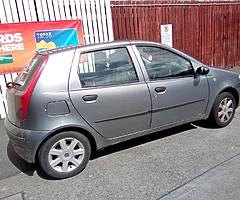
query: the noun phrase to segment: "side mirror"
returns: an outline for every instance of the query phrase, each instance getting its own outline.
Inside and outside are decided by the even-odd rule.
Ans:
[[[207,75],[209,72],[210,71],[208,67],[204,66],[200,66],[202,67],[198,67],[196,70],[196,73],[202,75]]]

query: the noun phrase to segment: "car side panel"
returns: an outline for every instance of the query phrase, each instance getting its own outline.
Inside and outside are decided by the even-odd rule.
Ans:
[[[151,115],[150,110],[150,103],[147,86],[143,83],[144,84],[136,84],[125,86],[113,87],[97,89],[70,91],[71,100],[81,116],[97,131],[106,138],[113,138],[117,137],[131,133],[140,131],[145,130],[150,128],[150,119]],[[98,95],[97,101],[93,103],[85,103],[81,97],[92,94]]]
[[[148,88],[143,79],[142,73],[139,68],[138,63],[131,51],[131,49],[128,49],[130,55],[135,65],[139,80],[139,82],[127,84],[117,85],[86,88],[81,88],[79,77],[76,74],[81,50],[77,53],[73,62],[73,65],[70,77],[69,90],[71,101],[81,117],[83,117],[90,126],[107,139],[111,139],[145,130],[150,129],[150,125],[151,115],[150,111],[151,107],[151,102]],[[88,95],[97,95],[97,100],[89,103],[84,101],[83,97]],[[87,51],[93,51],[97,49],[87,49]],[[123,45],[118,47],[127,47]]]
[[[24,122],[22,128],[25,129],[35,131],[43,131],[48,133],[46,137],[53,132],[59,129],[67,127],[77,127],[82,128],[90,132],[96,138],[100,137],[100,135],[86,123],[76,111],[71,102],[69,97],[68,88],[68,82],[70,70],[74,54],[75,54],[75,49],[67,51],[50,55],[48,62],[43,71],[36,86],[32,95],[28,111],[28,117]],[[56,106],[63,101],[65,107],[57,112],[52,112],[52,107]]]
[[[133,45],[132,47],[138,59],[151,94],[152,104],[152,123],[151,127],[154,129],[160,127],[164,127],[170,125],[181,123],[188,122],[192,120],[201,119],[205,118],[206,110],[208,103],[209,93],[209,89],[207,77],[204,74],[203,76],[199,75],[197,76],[193,75],[184,77],[176,77],[156,80],[150,82],[147,71],[142,60],[137,48]],[[170,51],[185,58],[191,62],[194,68],[198,65],[200,65],[200,63],[197,64],[195,60],[192,60],[184,54],[183,55],[179,52],[166,47],[164,48]],[[155,89],[159,87],[166,88],[165,92],[161,93],[156,92]],[[163,48],[159,45],[152,45],[151,46],[158,48]]]
[[[208,75],[207,76],[209,84],[210,91],[209,94],[209,101],[208,106],[206,112],[206,116],[209,116],[210,113],[213,105],[217,97],[222,91],[226,89],[231,88],[235,89],[239,94],[240,96],[240,89],[239,91],[240,85],[240,78],[239,74],[226,70],[221,69],[217,68],[209,67],[210,69],[210,71]]]
[[[196,118],[201,119],[205,117],[205,113],[208,101],[208,84],[205,76],[200,76],[196,78],[192,77],[186,77],[173,79],[161,80],[153,82],[148,83],[151,92],[152,98],[152,106],[153,104],[152,113],[152,128],[164,126],[182,121],[188,121]],[[166,87],[166,92],[162,94],[155,91],[156,87]]]

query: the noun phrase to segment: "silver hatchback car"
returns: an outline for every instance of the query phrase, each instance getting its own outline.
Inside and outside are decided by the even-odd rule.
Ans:
[[[82,171],[87,164],[92,152],[107,146],[172,127],[199,120],[208,119],[218,127],[223,127],[229,124],[233,118],[235,110],[239,103],[240,87],[240,78],[238,74],[221,69],[209,67],[181,52],[158,43],[142,41],[117,41],[108,43],[51,50],[37,53],[30,62],[14,81],[7,84],[8,116],[5,120],[5,126],[9,137],[15,151],[24,159],[29,162],[37,162],[46,174],[55,178],[64,178],[72,176]]]

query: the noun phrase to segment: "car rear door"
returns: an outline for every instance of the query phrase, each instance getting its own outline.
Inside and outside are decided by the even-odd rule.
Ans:
[[[208,101],[208,82],[206,76],[195,76],[191,61],[181,55],[166,49],[154,46],[140,46],[133,47],[139,59],[142,64],[147,83],[151,94],[152,104],[152,128],[155,128],[167,126],[187,121],[189,121],[204,118]]]
[[[81,116],[97,131],[106,138],[116,138],[150,129],[150,123],[151,115],[150,111],[151,107],[151,101],[147,85],[144,81],[143,76],[135,56],[130,47],[126,46],[115,46],[114,47],[108,46],[95,49],[77,49],[70,76],[69,89],[70,97],[73,104]]]

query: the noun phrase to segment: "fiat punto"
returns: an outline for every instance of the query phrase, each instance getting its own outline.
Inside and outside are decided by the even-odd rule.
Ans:
[[[5,121],[5,126],[14,150],[24,159],[29,162],[37,162],[46,174],[55,178],[65,178],[75,175],[83,170],[88,163],[91,153],[107,146],[148,134],[198,120],[210,120],[216,127],[226,127],[234,117],[235,110],[239,103],[240,85],[240,78],[238,74],[218,68],[212,68],[175,49],[157,43],[144,41],[117,41],[106,43],[50,50],[37,53],[14,81],[7,84],[8,115]]]

